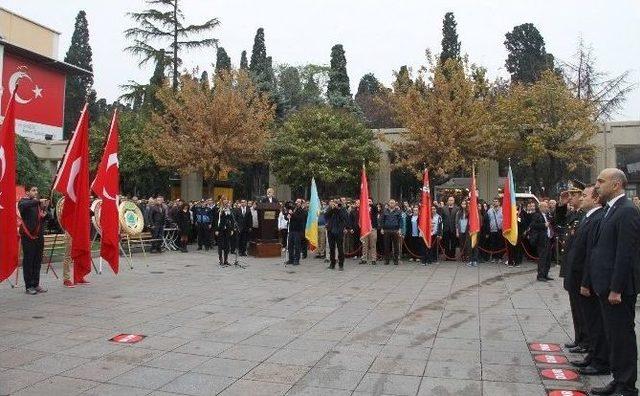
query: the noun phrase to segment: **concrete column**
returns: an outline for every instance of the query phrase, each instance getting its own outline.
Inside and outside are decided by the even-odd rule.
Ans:
[[[269,187],[273,188],[275,196],[281,201],[286,201],[291,199],[291,189],[289,185],[280,183],[275,176],[270,170],[269,172]]]
[[[371,178],[370,183],[371,196],[374,202],[386,202],[390,199],[391,181],[391,165],[388,152],[384,151],[380,154],[379,168],[377,173]]]
[[[195,200],[199,200],[203,198],[203,178],[201,173],[193,172],[185,175],[181,175],[181,181],[180,185],[181,191],[181,199],[188,201]]]
[[[479,192],[479,198],[489,202],[497,195],[498,181],[499,175],[498,162],[494,160],[483,160],[478,162],[476,170],[477,178],[477,185]]]

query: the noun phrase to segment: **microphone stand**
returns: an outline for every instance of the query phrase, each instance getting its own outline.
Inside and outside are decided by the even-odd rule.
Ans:
[[[233,208],[231,208],[230,213],[234,226],[234,230],[236,233],[236,238],[233,240],[235,248],[234,251],[234,259],[233,266],[238,268],[245,269],[247,268],[246,264],[241,263],[238,258],[239,247],[240,235],[240,228],[235,215]]]

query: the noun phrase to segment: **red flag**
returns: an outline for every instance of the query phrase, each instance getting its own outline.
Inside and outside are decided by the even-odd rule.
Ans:
[[[368,234],[372,232],[371,215],[370,215],[368,183],[364,163],[361,174],[360,197],[359,224],[360,230],[360,239],[365,238]]]
[[[471,244],[472,248],[476,246],[479,232],[480,232],[480,222],[478,208],[478,200],[476,183],[475,174],[475,168],[472,171],[472,178],[470,190],[469,217],[469,231],[471,238]]]
[[[101,241],[101,257],[107,261],[111,267],[114,273],[118,274],[119,264],[119,217],[117,205],[117,198],[119,194],[119,171],[118,150],[119,128],[117,114],[117,109],[114,113],[104,152],[91,188],[102,201],[100,215]]]
[[[17,220],[16,197],[16,175],[15,108],[15,91],[10,99],[0,133],[0,217],[2,220],[0,222],[0,282],[8,278],[15,271],[18,266],[18,243]]]
[[[89,213],[90,207],[89,190],[89,146],[88,109],[85,103],[75,131],[67,149],[65,156],[54,183],[54,190],[63,194],[65,199],[64,206],[60,220],[61,224],[71,237],[71,257],[74,263],[74,278],[75,282],[81,281],[90,271],[91,265],[90,236],[90,218]]]
[[[426,246],[430,248],[432,243],[432,234],[431,230],[432,226],[431,200],[428,170],[425,168],[423,178],[423,185],[421,189],[421,201],[418,227],[422,233]]]

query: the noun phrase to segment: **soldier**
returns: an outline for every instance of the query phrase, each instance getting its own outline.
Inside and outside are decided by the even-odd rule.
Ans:
[[[560,277],[564,278],[563,286],[568,293],[574,328],[574,342],[565,344],[566,348],[571,348],[571,353],[584,353],[588,351],[587,338],[585,325],[585,321],[579,308],[578,303],[580,292],[580,281],[575,282],[571,282],[571,278],[567,276],[568,268],[567,257],[574,241],[577,228],[583,218],[585,213],[579,209],[583,190],[585,185],[576,181],[569,182],[569,188],[561,193],[556,209],[556,225],[565,231],[560,241],[561,247],[561,258]]]

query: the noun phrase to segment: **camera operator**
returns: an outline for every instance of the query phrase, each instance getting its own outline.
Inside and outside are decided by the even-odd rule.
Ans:
[[[231,245],[235,232],[235,221],[233,212],[231,208],[231,202],[224,198],[220,206],[218,217],[215,228],[215,235],[217,238],[219,262],[220,266],[226,266],[230,265],[228,261],[228,256],[231,249]]]
[[[288,210],[289,228],[289,241],[288,245],[289,257],[287,264],[299,265],[301,250],[302,238],[304,234],[306,225],[307,211],[303,208],[301,199],[296,199],[294,208]]]
[[[326,227],[328,236],[330,263],[329,269],[335,269],[336,259],[335,254],[336,246],[338,251],[338,260],[339,270],[342,271],[344,266],[344,249],[343,244],[345,234],[349,231],[347,227],[349,222],[348,213],[342,202],[337,200],[331,200],[329,203],[329,207],[325,215],[327,223]]]

